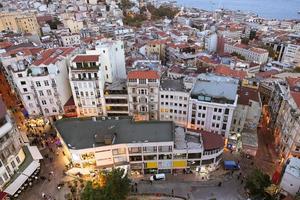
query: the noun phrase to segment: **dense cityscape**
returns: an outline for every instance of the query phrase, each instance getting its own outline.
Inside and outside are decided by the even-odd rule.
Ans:
[[[266,200],[300,200],[300,6],[297,19],[267,19],[250,12],[220,8],[209,11],[193,7],[181,7],[174,1],[138,0],[0,0],[0,182],[0,200],[80,200]]]

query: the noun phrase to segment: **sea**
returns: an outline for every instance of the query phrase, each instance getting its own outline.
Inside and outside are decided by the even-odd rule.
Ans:
[[[233,10],[247,11],[255,13],[259,16],[268,19],[277,19],[281,20],[286,19],[296,19],[300,20],[300,9],[300,0],[177,0],[177,4],[180,6],[189,7],[193,7],[210,11],[223,8]]]

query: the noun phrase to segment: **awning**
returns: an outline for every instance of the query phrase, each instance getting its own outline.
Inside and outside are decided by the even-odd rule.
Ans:
[[[29,177],[23,174],[20,174],[5,190],[3,191],[11,195],[14,195],[17,191],[28,178]]]
[[[23,174],[27,176],[31,176],[34,172],[40,165],[39,161],[34,160],[36,161],[31,162],[29,166],[23,171]]]
[[[43,158],[37,147],[38,146],[28,146],[29,151],[32,156],[34,160],[38,160],[43,159]]]

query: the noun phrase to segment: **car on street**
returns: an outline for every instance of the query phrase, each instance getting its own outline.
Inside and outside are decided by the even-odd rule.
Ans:
[[[157,181],[162,180],[166,180],[166,178],[165,174],[161,173],[162,174],[157,174],[153,175],[150,177],[150,181]]]

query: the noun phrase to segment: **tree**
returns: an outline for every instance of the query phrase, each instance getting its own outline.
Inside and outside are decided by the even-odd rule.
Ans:
[[[103,187],[100,187],[100,182],[98,185],[88,181],[82,193],[81,194],[81,199],[84,200],[125,200],[130,190],[130,180],[129,180],[127,175],[124,176],[124,169],[113,169],[112,171],[107,174],[106,173],[105,184]],[[105,174],[101,173],[99,177],[101,177]],[[99,181],[101,181],[100,178]]]
[[[256,196],[261,198],[269,196],[265,193],[265,189],[269,186],[271,185],[270,176],[264,173],[260,170],[259,169],[255,169],[248,175],[246,179],[246,183],[245,187],[249,190],[251,196]]]
[[[126,174],[123,178],[124,170],[125,169],[114,169],[108,174],[107,179],[107,181],[105,186],[103,189],[103,196],[105,200],[125,200],[130,190],[130,181]]]

